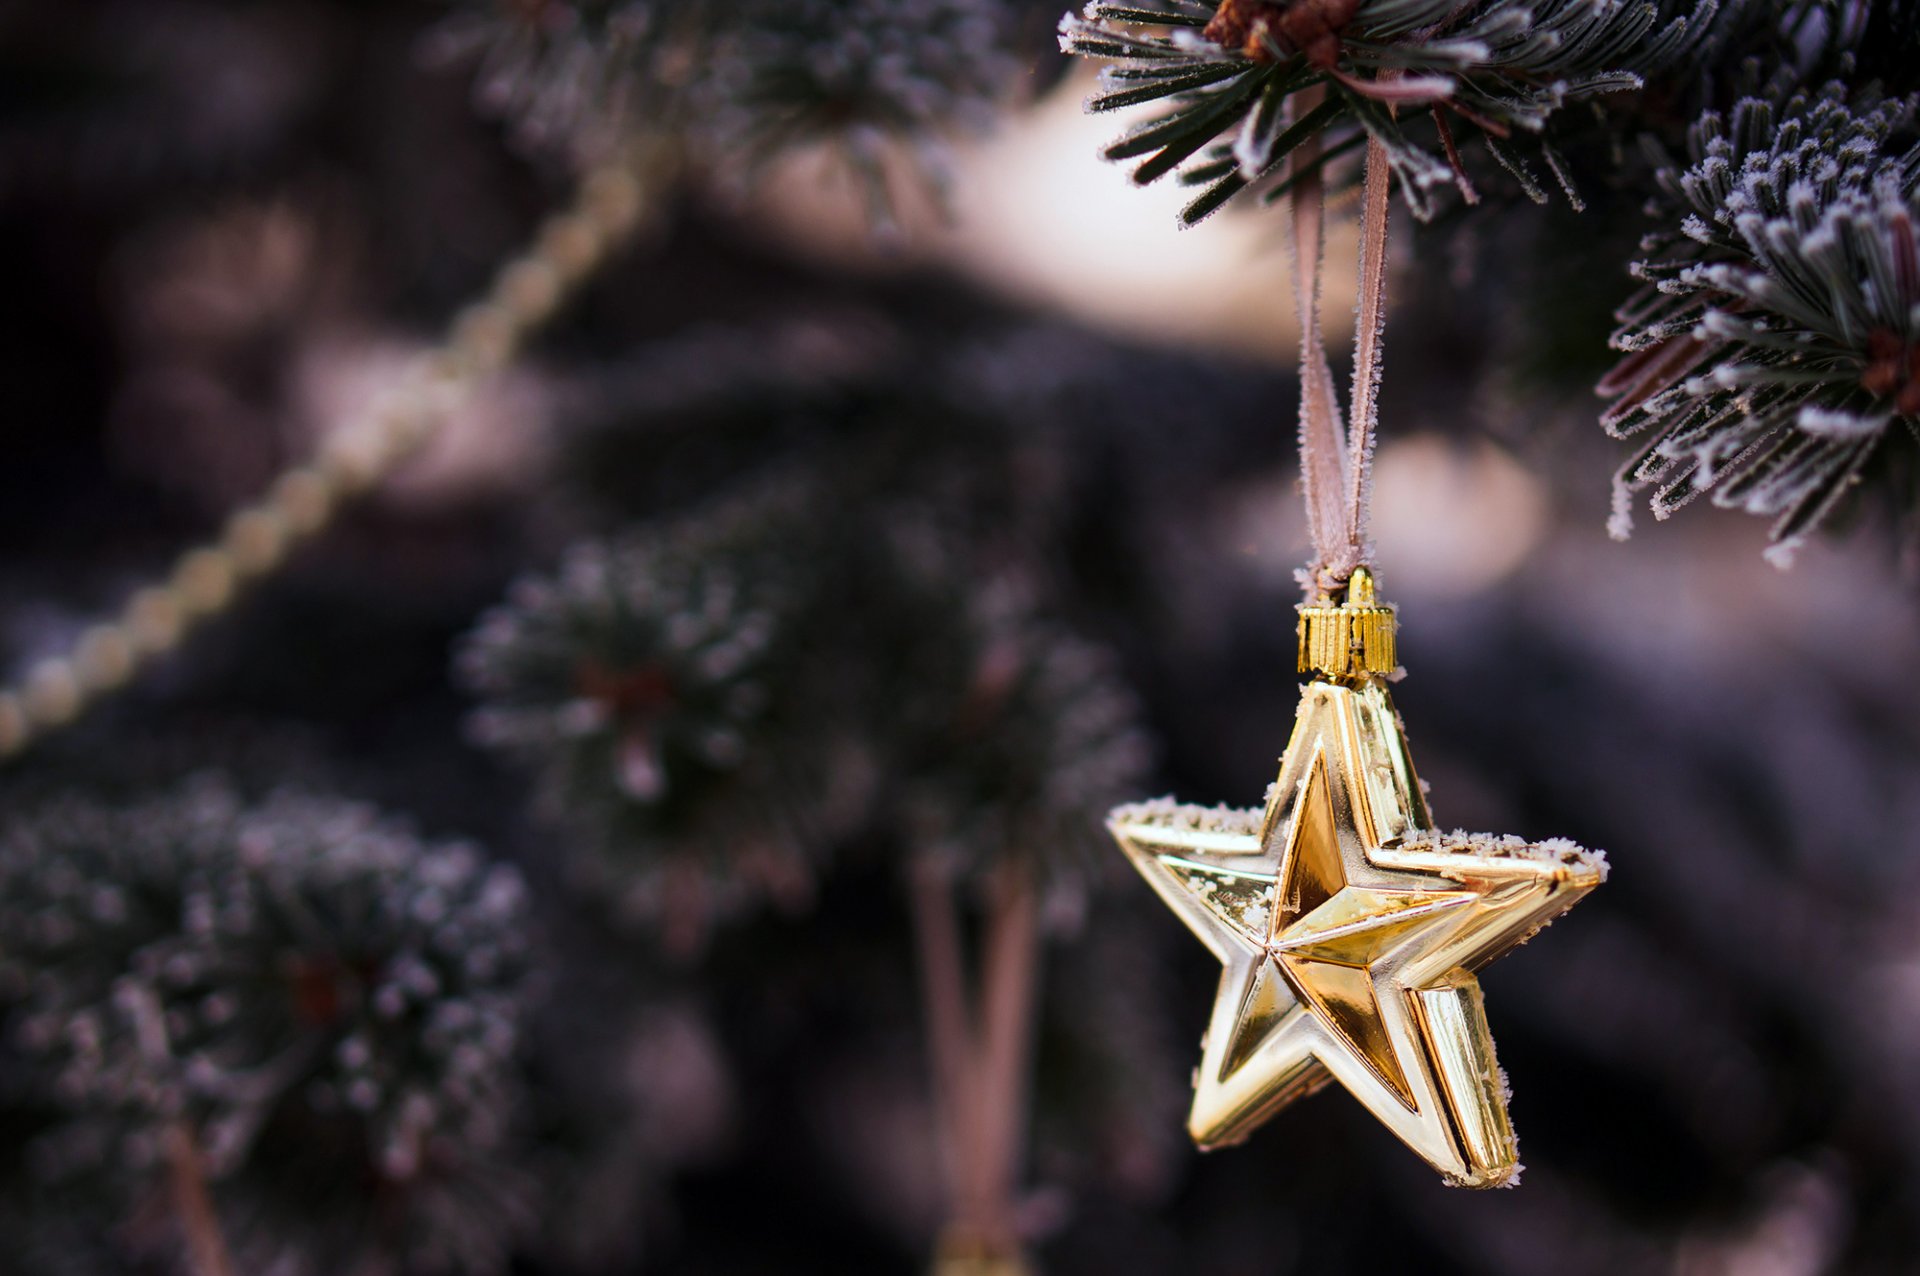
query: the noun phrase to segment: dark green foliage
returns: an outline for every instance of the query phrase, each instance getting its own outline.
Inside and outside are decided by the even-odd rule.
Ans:
[[[1451,137],[1455,128],[1470,128],[1491,156],[1539,200],[1545,193],[1513,146],[1514,135],[1540,135],[1552,115],[1568,102],[1638,87],[1644,72],[1672,64],[1701,38],[1714,9],[1703,3],[1668,19],[1651,2],[1552,0],[1530,6],[1493,0],[1461,5],[1451,0],[1361,0],[1339,29],[1315,42],[1289,40],[1283,25],[1295,5],[1238,2],[1216,9],[1193,0],[1126,5],[1097,0],[1060,25],[1063,50],[1110,63],[1088,108],[1098,112],[1165,100],[1165,112],[1135,127],[1106,149],[1109,160],[1143,159],[1133,176],[1144,184],[1179,169],[1183,183],[1205,187],[1181,218],[1192,224],[1250,188],[1272,200],[1285,192],[1283,160],[1302,142],[1318,136],[1325,157],[1343,154],[1371,138],[1382,143],[1407,203],[1422,219],[1433,214],[1435,190],[1449,184],[1472,190]],[[1317,108],[1299,108],[1298,95],[1311,88],[1326,95]],[[1563,185],[1567,181],[1549,145],[1541,153]]]
[[[1721,0],[1701,39],[1684,54],[1648,71],[1643,92],[1613,98],[1570,132],[1569,147],[1589,156],[1603,146],[1613,153],[1615,178],[1637,198],[1658,185],[1656,170],[1666,161],[1663,153],[1684,153],[1696,121],[1705,111],[1726,111],[1745,98],[1761,96],[1780,102],[1798,92],[1815,92],[1835,79],[1859,86],[1882,84],[1895,89],[1912,78],[1913,59],[1920,56],[1920,13],[1909,0]],[[1663,0],[1664,8],[1675,12],[1686,0]]]
[[[52,849],[0,883],[0,965],[47,962],[0,1005],[0,1271],[28,1276],[153,1276],[178,1269],[178,1229],[142,1147],[169,1103],[228,1140],[212,1191],[249,1275],[456,1268],[537,1273],[911,1271],[926,1255],[934,1171],[902,861],[935,853],[983,882],[1010,856],[1030,857],[1050,880],[1031,1152],[1019,1214],[1048,1273],[1444,1269],[1516,1276],[1746,1268],[1786,1240],[1809,1271],[1906,1271],[1919,1175],[1909,790],[1915,755],[1911,616],[1869,549],[1777,588],[1699,521],[1680,520],[1654,553],[1603,553],[1577,494],[1606,464],[1603,439],[1578,436],[1631,238],[1655,168],[1686,175],[1688,126],[1716,108],[1727,153],[1772,155],[1787,98],[1838,77],[1853,91],[1815,151],[1869,161],[1802,231],[1787,197],[1774,214],[1790,268],[1821,233],[1882,235],[1913,206],[1871,176],[1910,144],[1864,90],[1911,91],[1916,23],[1908,0],[1723,0],[1702,35],[1690,0],[1656,0],[1650,32],[1688,35],[1631,67],[1646,89],[1568,99],[1543,129],[1594,211],[1514,212],[1523,182],[1487,162],[1476,124],[1452,119],[1480,204],[1429,224],[1413,269],[1396,272],[1386,437],[1509,429],[1554,491],[1536,552],[1506,579],[1453,586],[1388,562],[1415,675],[1398,689],[1442,814],[1515,831],[1578,830],[1619,851],[1622,874],[1553,940],[1496,972],[1490,1014],[1525,1110],[1530,1181],[1498,1200],[1445,1193],[1347,1102],[1302,1103],[1270,1139],[1196,1159],[1180,1127],[1195,1028],[1218,969],[1126,872],[1097,827],[1106,802],[1170,788],[1241,802],[1268,779],[1293,709],[1286,373],[1104,341],[995,306],[929,271],[876,277],[787,257],[762,226],[684,199],[516,374],[559,464],[428,491],[407,481],[349,514],[267,591],[8,780],[0,815]],[[168,473],[206,469],[206,492],[246,490],[279,458],[249,421],[319,422],[343,373],[327,340],[429,332],[553,193],[411,57],[435,6],[107,2],[14,8],[0,96],[10,307],[0,373],[9,426],[0,647],[20,673],[225,509],[165,497]],[[25,1023],[98,1022],[118,1058],[128,1038],[112,990],[139,950],[201,952],[165,923],[167,894],[226,879],[177,871],[84,954],[25,954],[13,927],[72,872],[125,894],[149,848],[197,838],[177,771],[213,765],[235,828],[314,823],[270,791],[292,775],[432,814],[523,860],[562,965],[513,999],[531,1059],[499,1078],[507,1140],[453,1115],[430,1168],[402,1182],[380,1167],[387,1098],[368,1116],[315,1103],[351,1083],[334,1034],[245,1133],[246,1096],[182,1067],[77,1070],[64,1039],[23,1054]],[[707,178],[730,181],[793,146],[922,140],[974,121],[1004,52],[971,17],[989,6],[460,0],[485,99],[544,144],[618,141],[635,115],[667,128]],[[129,345],[149,302],[95,280],[165,271],[158,228],[245,195],[315,218],[343,199],[372,254],[290,236],[236,290],[167,275],[182,340]],[[1659,261],[1736,270],[1645,299],[1750,325],[1773,315],[1755,243],[1684,190],[1661,197]],[[223,1036],[183,1011],[185,1049],[268,1058],[290,1030],[272,943],[219,932],[257,977]],[[447,647],[529,562],[545,602],[501,604],[504,653],[473,697],[445,685]],[[696,968],[594,922],[631,895],[659,901],[644,923],[712,937]],[[110,392],[184,386],[146,451],[123,451]],[[1341,182],[1376,116],[1335,80],[1322,134]],[[338,927],[380,933],[320,861],[286,872],[296,898],[341,901]],[[1481,394],[1522,336],[1553,330],[1522,397]],[[1181,164],[1218,197],[1235,164],[1225,123]],[[1825,338],[1817,397],[1885,366]],[[410,845],[365,899],[416,895],[425,848]],[[906,70],[836,56],[858,14]],[[319,260],[353,281],[331,300],[273,285]],[[1466,229],[1489,247],[1467,288],[1435,236]],[[1391,121],[1432,166],[1446,150],[1417,104]],[[672,671],[630,681],[579,678],[581,653]],[[1133,688],[1147,702],[1165,770],[1143,777]],[[1896,416],[1860,477],[1913,456]],[[464,716],[536,779],[458,744]],[[1526,127],[1498,142],[1510,157],[1553,180]],[[1189,85],[1182,105],[1256,71],[1214,49],[1222,80]],[[205,387],[249,396],[245,422],[206,410]],[[694,43],[747,50],[726,67],[681,57]],[[564,859],[591,889],[560,891],[541,868]],[[245,356],[208,357],[208,312]],[[428,1078],[440,1064],[394,1050],[394,1075]],[[1743,96],[1775,101],[1773,121],[1735,123]],[[284,713],[306,729],[274,744],[261,718]],[[1106,894],[1073,889],[1102,867],[1123,879]],[[755,634],[739,664],[701,658]],[[1728,351],[1775,376],[1758,341]]]
[[[811,885],[809,861],[831,829],[847,822],[836,795],[835,698],[805,661],[819,630],[818,536],[808,525],[804,490],[782,488],[754,493],[725,508],[675,525],[573,546],[551,576],[528,576],[482,622],[460,654],[462,680],[486,702],[470,721],[475,741],[518,756],[537,773],[546,811],[562,829],[578,883],[627,921],[663,928],[680,942],[697,939],[706,922],[770,894],[798,904]]]
[[[0,1207],[0,1235],[6,1238],[7,1270],[26,1276],[125,1276],[129,1271],[125,1240],[116,1245],[116,1220],[88,1207],[98,1202],[79,1203],[39,1193],[21,1194]]]
[[[893,599],[876,637],[871,729],[883,740],[901,839],[919,853],[950,857],[975,870],[1010,860],[1025,860],[1056,885],[1073,886],[1108,865],[1097,821],[1145,769],[1146,751],[1134,698],[1120,679],[1112,655],[1039,610],[1016,571],[980,576],[977,551],[969,561],[967,541],[912,510],[910,498],[880,512],[890,556],[886,589]]]
[[[849,349],[888,349],[898,337],[858,327],[842,335],[815,331],[790,359],[781,336],[709,334],[657,351],[658,372],[612,421],[582,429],[574,451],[587,461],[570,507],[615,528],[567,551],[557,572],[529,577],[477,631],[462,654],[463,681],[483,699],[472,720],[476,739],[511,751],[535,772],[561,840],[556,849],[629,916],[676,936],[761,899],[802,900],[811,877],[851,842],[942,854],[982,871],[1009,856],[1029,858],[1063,887],[1083,878],[1090,854],[1105,859],[1099,816],[1137,783],[1145,762],[1134,704],[1110,656],[1040,600],[1060,554],[1063,446],[1041,414],[1003,415],[993,388],[1013,354],[938,342],[878,365],[829,354],[845,334]],[[684,510],[678,485],[644,481],[662,473],[696,476],[723,495],[713,508]],[[782,476],[730,481],[706,459],[759,452]],[[622,716],[604,690],[645,685],[648,704]],[[728,375],[674,382],[694,354]]]
[[[1032,607],[990,589],[939,623],[957,629],[951,640],[924,644],[940,660],[912,670],[898,725],[910,737],[902,775],[905,837],[909,845],[976,863],[1021,857],[1074,881],[1106,865],[1083,857],[1107,850],[1092,825],[1111,798],[1125,793],[1127,780],[1145,770],[1145,742],[1136,725],[1137,706],[1118,676],[1111,654],[1034,615]]]
[[[668,144],[730,185],[746,184],[766,162],[797,147],[824,144],[836,150],[878,195],[887,189],[883,163],[890,146],[905,144],[928,176],[941,176],[943,138],[988,126],[1023,64],[1010,49],[1016,11],[1008,0],[541,0],[467,0],[444,24],[435,42],[440,56],[477,62],[479,100],[537,142],[600,145],[642,135]]]
[[[944,171],[940,140],[952,134],[986,130],[1020,66],[1008,46],[1014,12],[1000,0],[764,0],[742,12],[734,5],[712,47],[710,69],[698,84],[694,134],[701,148],[725,157],[725,170],[750,175],[758,165],[796,147],[821,142],[841,148],[848,163],[877,190],[885,190],[886,145],[903,140],[916,149],[923,171],[938,178]]]
[[[1724,106],[1739,90],[1750,92],[1759,87],[1754,78],[1786,77],[1794,88],[1813,88],[1838,75],[1856,83],[1881,82],[1894,89],[1913,76],[1911,56],[1920,52],[1920,11],[1911,0],[1722,0],[1713,28],[1702,48],[1698,65],[1674,67],[1676,74],[1694,80],[1698,91],[1718,97]]]
[[[602,143],[607,130],[618,127],[629,117],[661,106],[670,83],[663,60],[683,17],[697,6],[650,0],[479,0],[452,13],[433,34],[429,48],[435,59],[472,63],[476,101],[485,111],[506,118],[525,139],[534,144]]]
[[[542,1187],[537,1233],[525,1248],[549,1270],[576,1273],[625,1272],[664,1249],[673,1227],[667,1202],[674,1177],[687,1168],[714,1161],[725,1147],[737,1117],[733,1062],[682,968],[665,979],[608,951],[581,950],[584,959],[566,968],[570,994],[546,1008],[540,1018],[540,1038],[534,1054],[532,1128],[538,1144],[529,1151],[528,1169]]]
[[[109,1180],[128,1202],[152,1193],[166,1169],[161,1144],[169,1127],[183,1124],[203,1150],[236,1250],[249,1269],[317,1273],[499,1268],[528,1198],[509,1157],[521,1100],[518,1067],[529,960],[524,892],[517,875],[461,844],[430,845],[356,803],[284,793],[248,806],[226,785],[205,777],[144,801],[115,805],[77,797],[48,801],[11,820],[0,839],[0,997],[11,1042],[39,1064],[40,1098],[62,1116],[39,1135],[31,1159],[47,1181]]]
[[[1631,494],[1652,488],[1652,509],[1661,518],[1705,493],[1717,504],[1773,517],[1774,554],[1783,558],[1838,505],[1896,422],[1920,422],[1920,147],[1913,144],[1913,100],[1850,102],[1838,84],[1780,102],[1749,97],[1728,113],[1708,112],[1691,132],[1689,164],[1659,170],[1662,225],[1646,237],[1635,273],[1645,285],[1622,309],[1614,346],[1627,353],[1599,389],[1615,398],[1602,423],[1619,438],[1646,436],[1616,483],[1615,535],[1626,535]]]
[[[1169,1192],[1186,1151],[1185,1120],[1191,1097],[1188,1081],[1193,1063],[1192,1024],[1162,1015],[1151,1008],[1180,1000],[1170,992],[1178,959],[1159,943],[1139,943],[1140,935],[1153,932],[1154,897],[1113,892],[1101,899],[1104,914],[1050,953],[1048,1003],[1071,1010],[1044,1019],[1036,1093],[1035,1158],[1043,1179],[1107,1182],[1126,1196],[1153,1201]],[[1162,941],[1186,938],[1159,931]]]

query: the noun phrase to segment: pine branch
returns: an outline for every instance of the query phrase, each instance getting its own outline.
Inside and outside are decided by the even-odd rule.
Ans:
[[[1631,495],[1651,489],[1653,513],[1662,519],[1699,497],[1774,519],[1769,556],[1784,565],[1802,540],[1834,513],[1896,421],[1920,422],[1920,146],[1911,139],[1916,99],[1849,103],[1844,89],[1834,84],[1817,95],[1744,99],[1729,113],[1708,112],[1693,127],[1690,164],[1659,171],[1664,222],[1642,242],[1647,257],[1633,267],[1644,286],[1621,308],[1613,345],[1625,355],[1597,389],[1614,400],[1601,421],[1614,437],[1643,439],[1616,479],[1613,533],[1627,535]]]
[[[825,146],[866,186],[880,218],[887,213],[890,159],[903,153],[937,191],[947,178],[947,139],[990,128],[1024,68],[1008,40],[1020,25],[1006,0],[621,0],[466,1],[431,41],[440,60],[473,64],[480,108],[508,119],[525,142],[591,154],[640,137],[677,149],[693,167],[734,191],[752,186],[777,159],[808,147]]]
[[[517,1057],[529,990],[525,892],[517,875],[460,845],[430,845],[355,804],[285,793],[252,805],[219,780],[205,777],[126,806],[69,796],[22,810],[0,837],[0,986],[24,991],[8,1022],[33,1065],[37,1090],[62,1117],[40,1140],[48,1174],[120,1184],[135,1199],[148,1179],[168,1178],[196,1265],[216,1273],[222,1260],[204,1180],[218,1179],[237,1267],[308,1272],[348,1269],[362,1262],[460,1263],[480,1272],[502,1268],[508,1239],[526,1217],[510,1159],[522,1090]]]
[[[804,483],[775,483],[678,523],[573,545],[555,569],[516,581],[505,603],[487,613],[457,654],[458,677],[482,701],[469,720],[472,739],[525,765],[535,775],[544,815],[563,831],[574,884],[624,925],[653,929],[672,951],[697,951],[713,924],[766,901],[794,907],[809,898],[814,866],[835,833],[858,814],[858,804],[835,801],[834,748],[820,737],[834,730],[833,698],[806,656],[833,620],[821,612],[824,561],[832,552],[809,513],[817,493]]]
[[[1570,101],[1634,89],[1647,69],[1668,65],[1702,38],[1715,8],[1710,0],[1668,18],[1652,3],[1623,0],[1550,0],[1530,5],[1494,0],[1225,0],[1215,9],[1191,0],[1120,6],[1097,0],[1060,23],[1062,50],[1110,63],[1087,109],[1098,112],[1163,100],[1164,113],[1127,132],[1104,152],[1112,160],[1146,157],[1133,174],[1142,185],[1184,166],[1184,177],[1205,190],[1181,215],[1190,226],[1249,188],[1279,182],[1282,161],[1310,135],[1326,133],[1325,149],[1344,147],[1359,132],[1383,148],[1410,208],[1423,220],[1433,215],[1435,190],[1447,184],[1470,190],[1449,127],[1429,144],[1406,108],[1427,107],[1478,133],[1498,159],[1498,138],[1541,133],[1557,110]],[[1324,110],[1289,104],[1316,87],[1328,93]]]

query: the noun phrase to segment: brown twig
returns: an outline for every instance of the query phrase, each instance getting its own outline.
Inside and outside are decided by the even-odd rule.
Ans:
[[[947,1179],[956,1199],[951,1225],[970,1225],[974,1211],[967,1189],[976,1179],[978,1127],[973,1060],[975,1056],[964,955],[950,870],[931,856],[919,856],[911,870],[910,895],[922,983],[922,995],[932,1065],[935,1117],[940,1129]]]
[[[979,1092],[983,1125],[979,1193],[982,1234],[990,1246],[1010,1255],[1019,1249],[1014,1213],[1030,1093],[1030,1062],[1040,961],[1038,901],[1029,866],[1017,862],[1007,865],[996,878],[986,926],[983,971]]]
[[[285,470],[264,496],[234,512],[217,539],[180,555],[167,579],[136,592],[116,618],[90,627],[69,651],[37,661],[19,686],[0,686],[0,762],[19,753],[41,736],[72,723],[88,705],[126,686],[135,675],[177,647],[197,626],[228,609],[247,587],[276,570],[297,546],[318,534],[347,500],[377,483],[426,444],[460,404],[470,399],[638,227],[651,184],[664,180],[664,160],[652,146],[612,158],[583,178],[571,207],[547,217],[526,249],[501,267],[485,295],[454,317],[440,346],[409,369],[361,412],[330,433],[312,460]]]
[[[1038,896],[1026,865],[1010,865],[994,876],[984,921],[978,1005],[971,993],[953,878],[947,867],[928,855],[914,865],[910,884],[934,1083],[936,1117],[947,1162],[949,1213],[941,1243],[940,1272],[1013,1273],[1024,1271],[1016,1215],[1019,1170],[1024,1151],[1040,955]]]
[[[1464,168],[1445,110],[1437,104],[1430,111],[1437,133],[1463,199],[1470,205],[1478,205],[1479,197]]]
[[[193,1132],[183,1119],[170,1123],[163,1136],[170,1194],[174,1213],[182,1230],[190,1270],[194,1276],[234,1276],[228,1249],[208,1188],[203,1158]]]

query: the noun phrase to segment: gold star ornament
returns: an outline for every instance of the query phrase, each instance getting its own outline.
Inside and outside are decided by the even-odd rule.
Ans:
[[[1238,1142],[1285,1105],[1335,1079],[1451,1183],[1474,1187],[1506,1186],[1519,1172],[1504,1075],[1497,1064],[1475,971],[1523,942],[1605,879],[1606,859],[1564,840],[1529,843],[1508,837],[1435,831],[1384,678],[1395,666],[1392,608],[1375,603],[1371,576],[1361,568],[1340,600],[1300,608],[1300,672],[1308,673],[1293,731],[1263,811],[1194,807],[1163,800],[1117,808],[1108,824],[1132,863],[1224,966],[1197,1076],[1188,1130],[1203,1150]]]

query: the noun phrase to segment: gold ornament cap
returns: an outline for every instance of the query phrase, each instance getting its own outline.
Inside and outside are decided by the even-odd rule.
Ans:
[[[1392,673],[1397,666],[1395,635],[1395,612],[1392,606],[1376,601],[1373,576],[1367,567],[1359,567],[1350,576],[1343,601],[1336,603],[1330,598],[1298,606],[1298,672],[1336,681],[1360,681]]]

